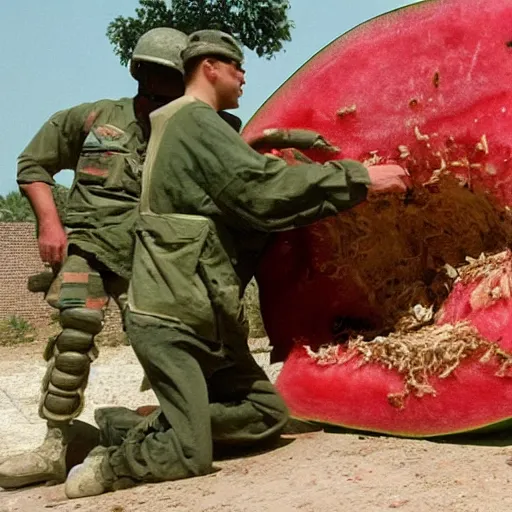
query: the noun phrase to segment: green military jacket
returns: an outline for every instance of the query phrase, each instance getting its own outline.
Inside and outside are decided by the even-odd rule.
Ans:
[[[224,342],[247,335],[241,303],[244,288],[254,274],[258,261],[270,233],[302,226],[356,205],[366,198],[369,177],[365,167],[357,162],[346,160],[317,164],[288,165],[279,158],[260,154],[249,147],[238,134],[221,121],[210,106],[186,95],[151,114],[152,131],[145,164],[139,217],[137,221],[133,273],[129,293],[129,307],[131,311],[170,320],[204,338]]]
[[[68,242],[95,256],[113,272],[127,279],[130,275],[133,240],[131,229],[135,215],[135,208],[140,197],[142,164],[146,148],[146,142],[142,129],[135,116],[132,98],[125,98],[117,100],[103,100],[93,103],[87,103],[57,113],[47,121],[19,157],[17,181],[20,185],[41,182],[51,185],[55,184],[53,176],[63,169],[75,170],[74,180],[70,190],[65,225],[68,229]]]

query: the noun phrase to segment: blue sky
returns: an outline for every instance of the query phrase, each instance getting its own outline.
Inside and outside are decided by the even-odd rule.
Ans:
[[[74,0],[18,0],[3,3],[0,21],[0,45],[3,54],[0,63],[0,76],[2,80],[2,93],[0,97],[0,111],[3,117],[0,151],[0,195],[16,189],[16,158],[45,120],[54,112],[86,101],[131,96],[136,92],[136,84],[114,54],[105,34],[108,23],[118,15],[132,15],[139,1],[107,2],[103,0],[89,0],[85,3]],[[257,109],[281,83],[314,54],[338,36],[367,19],[409,3],[414,0],[360,0],[353,2],[338,0],[291,0],[290,18],[296,23],[291,42],[286,44],[285,50],[269,61],[248,52],[246,60],[247,83],[238,114],[245,123]],[[69,170],[59,174],[59,182],[69,185],[72,175]]]

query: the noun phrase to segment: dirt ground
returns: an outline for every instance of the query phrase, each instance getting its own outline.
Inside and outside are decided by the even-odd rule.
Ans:
[[[264,512],[268,511],[291,512],[349,511],[370,512],[397,509],[404,512],[449,511],[480,512],[509,511],[512,507],[512,433],[452,438],[434,441],[392,438],[350,433],[317,431],[293,436],[284,436],[279,445],[267,452],[215,462],[216,472],[207,476],[181,481],[149,485],[80,500],[67,500],[62,485],[51,487],[34,487],[16,491],[0,491],[0,512],[57,510],[61,512],[69,511],[122,512],[164,511],[185,512]],[[15,349],[1,349],[0,356],[4,363],[9,359],[16,363],[35,354],[28,346]]]

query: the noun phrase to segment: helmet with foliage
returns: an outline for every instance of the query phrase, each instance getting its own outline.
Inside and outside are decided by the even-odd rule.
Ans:
[[[175,29],[163,27],[159,27],[148,31],[140,37],[134,49],[130,64],[130,71],[133,77],[137,79],[137,71],[139,62],[148,62],[162,65],[174,69],[183,74],[183,65],[181,57],[181,53],[187,44],[187,36],[182,32]]]

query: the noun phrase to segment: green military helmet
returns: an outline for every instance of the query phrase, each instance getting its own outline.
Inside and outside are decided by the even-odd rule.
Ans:
[[[192,33],[188,38],[188,45],[183,51],[181,56],[184,64],[191,59],[201,56],[216,55],[225,57],[233,60],[241,64],[244,58],[243,52],[240,46],[232,36],[223,32],[215,30],[202,30]]]
[[[183,75],[183,63],[181,57],[181,53],[187,44],[188,38],[183,32],[175,29],[164,27],[160,27],[148,31],[140,37],[134,49],[130,64],[130,71],[133,77],[137,79],[138,62],[147,62],[159,64],[176,70]]]

